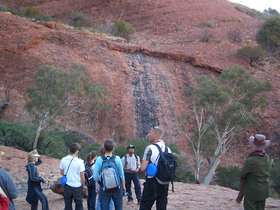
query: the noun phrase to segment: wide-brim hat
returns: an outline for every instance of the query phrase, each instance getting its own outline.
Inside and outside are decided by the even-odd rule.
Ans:
[[[255,150],[264,150],[271,145],[271,141],[266,139],[266,136],[265,136],[261,134],[257,134],[254,136],[250,136],[249,139],[249,145]]]
[[[28,157],[40,157],[40,156],[37,151],[38,150],[32,150],[28,155]]]

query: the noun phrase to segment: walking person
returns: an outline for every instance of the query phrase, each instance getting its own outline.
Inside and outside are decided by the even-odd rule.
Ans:
[[[0,167],[0,188],[2,188],[1,195],[1,203],[2,207],[4,206],[6,207],[2,209],[5,210],[7,209],[7,206],[9,210],[16,210],[13,200],[14,199],[18,197],[18,191],[15,184],[12,179],[8,172]],[[0,160],[4,153],[2,150],[0,153]]]
[[[140,206],[140,210],[150,210],[156,200],[156,206],[157,210],[166,210],[167,202],[168,190],[169,184],[160,184],[156,179],[155,175],[150,174],[146,176],[146,180],[144,186],[142,197],[142,201]],[[146,147],[145,149],[141,166],[141,171],[146,171],[149,163],[151,163],[157,166],[158,164],[159,158],[158,158],[160,154],[159,149],[163,152],[171,153],[171,151],[160,138],[161,138],[163,132],[161,128],[157,127],[152,127],[147,135],[148,139],[152,144]]]
[[[258,134],[254,135],[256,136],[250,136],[249,140],[249,144],[253,150],[248,157],[240,173],[241,182],[240,183],[240,189],[237,199],[236,197],[236,202],[241,203],[244,195],[244,201],[243,205],[245,210],[265,210],[265,204],[266,200],[269,196],[269,180],[271,169],[273,165],[273,160],[270,155],[266,154],[265,149],[271,145],[271,141],[266,139],[265,135]]]
[[[65,175],[66,174],[67,179],[66,184],[64,190],[64,194],[65,210],[72,210],[72,201],[74,198],[75,205],[75,209],[78,210],[83,210],[83,190],[85,190],[85,184],[84,173],[85,169],[84,165],[83,160],[78,158],[78,153],[81,147],[79,143],[74,142],[72,143],[71,143],[69,148],[70,150],[70,154],[65,157],[61,159],[60,167],[60,171],[61,175]]]
[[[87,177],[90,179],[86,181],[90,182],[89,183],[87,187],[88,189],[88,193],[87,204],[88,210],[95,210],[96,208],[96,195],[97,195],[96,191],[95,182],[93,178],[93,175],[95,166],[95,162],[97,158],[97,152],[93,150],[87,155],[86,159],[85,170],[85,171],[90,170],[91,170],[91,177]],[[86,176],[85,179],[87,179]]]
[[[115,141],[111,139],[107,139],[104,143],[105,154],[97,158],[95,166],[94,175],[94,180],[100,182],[100,190],[99,192],[101,208],[103,210],[108,210],[111,199],[113,199],[115,210],[123,210],[123,194],[125,185],[123,168],[120,157],[112,154],[116,145]]]
[[[40,156],[36,150],[32,150],[28,155],[28,163],[26,166],[26,170],[28,173],[28,188],[26,200],[30,205],[31,203],[31,210],[37,210],[38,208],[38,201],[39,199],[42,204],[42,210],[49,210],[47,197],[45,195],[42,191],[41,182],[46,183],[46,180],[39,176],[37,168],[37,166],[41,164],[42,160],[39,158]]]
[[[124,171],[125,181],[126,192],[128,193],[128,200],[127,204],[129,205],[134,202],[133,201],[132,193],[131,188],[131,181],[133,181],[135,190],[136,197],[138,202],[137,204],[140,205],[141,203],[142,198],[141,197],[141,189],[139,180],[138,173],[139,170],[141,165],[139,156],[135,155],[134,152],[135,146],[131,145],[130,145],[125,149],[127,149],[127,153],[122,159],[122,163]]]

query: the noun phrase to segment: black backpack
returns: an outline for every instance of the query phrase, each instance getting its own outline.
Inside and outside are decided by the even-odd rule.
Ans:
[[[159,151],[158,162],[157,166],[158,170],[156,176],[156,178],[159,184],[168,184],[170,181],[172,185],[172,190],[174,193],[173,179],[174,181],[175,175],[175,170],[177,166],[177,163],[175,158],[172,153],[168,153],[168,148],[169,147],[165,146],[165,151],[163,152],[158,144],[154,144],[158,149]]]
[[[92,162],[89,166],[86,162],[85,165],[85,169],[84,174],[85,180],[85,184],[87,187],[94,186],[93,172],[91,168],[95,163],[94,161],[93,164]]]

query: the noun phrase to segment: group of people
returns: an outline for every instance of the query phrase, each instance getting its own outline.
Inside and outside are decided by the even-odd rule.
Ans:
[[[139,156],[134,154],[134,145],[127,146],[127,153],[122,159],[118,156],[112,155],[117,142],[111,139],[107,139],[100,151],[99,157],[96,151],[92,151],[88,154],[85,162],[77,157],[82,146],[75,142],[70,145],[70,154],[61,159],[60,170],[61,175],[65,175],[67,179],[64,189],[64,194],[65,210],[72,210],[72,201],[74,200],[76,210],[83,209],[83,193],[87,186],[88,194],[87,205],[89,209],[111,210],[114,206],[116,210],[123,210],[123,197],[126,193],[128,197],[127,205],[131,204],[133,200],[131,188],[131,181],[134,183],[137,202],[140,206],[140,210],[146,210],[151,209],[156,200],[156,209],[161,210],[166,209],[167,205],[168,188],[169,184],[163,184],[154,176],[150,174],[146,175],[143,192],[141,194],[141,189],[138,174],[139,170],[145,172],[151,163],[157,165],[159,154],[163,152],[171,153],[171,151],[161,139],[162,129],[158,127],[152,127],[147,135],[148,139],[152,144],[146,147],[141,164]],[[240,190],[236,201],[240,203],[244,196],[244,210],[265,209],[265,203],[266,199],[269,195],[269,178],[273,160],[270,156],[266,154],[265,149],[272,143],[263,135],[257,134],[249,138],[249,143],[253,150],[247,159],[240,173]],[[26,200],[31,206],[31,210],[37,210],[38,206],[38,199],[42,204],[42,210],[49,210],[47,198],[42,191],[41,184],[47,181],[39,176],[36,166],[42,163],[40,156],[35,149],[28,154],[28,164],[25,166],[28,173],[28,191]],[[16,187],[10,176],[4,169],[0,168],[0,209],[16,209],[12,201],[19,195]],[[92,170],[92,177],[88,177],[91,183],[86,186],[85,177],[85,168]],[[114,180],[107,178],[113,174]]]

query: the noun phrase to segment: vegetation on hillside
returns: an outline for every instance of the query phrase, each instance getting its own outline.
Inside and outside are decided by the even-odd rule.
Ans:
[[[218,80],[204,75],[196,78],[196,84],[186,88],[187,101],[194,115],[181,118],[181,124],[195,157],[195,171],[196,181],[199,182],[199,174],[201,167],[205,166],[208,161],[208,174],[204,177],[203,184],[209,184],[214,176],[214,173],[219,164],[221,158],[226,152],[240,131],[249,126],[256,125],[256,114],[265,108],[266,102],[265,98],[263,94],[267,91],[272,90],[272,84],[268,81],[262,82],[254,77],[243,67],[238,65],[233,65],[222,72]],[[215,148],[214,151],[210,150],[211,146]],[[208,149],[203,151],[203,145]]]
[[[91,82],[89,72],[86,71],[86,67],[81,65],[76,64],[71,67],[69,72],[57,69],[53,66],[40,67],[34,77],[34,85],[30,86],[26,90],[28,94],[29,100],[25,105],[26,110],[33,116],[34,122],[37,127],[37,131],[33,147],[35,149],[39,140],[40,135],[46,128],[54,126],[56,123],[57,116],[63,116],[66,112],[77,113],[83,115],[88,115],[90,119],[94,119],[97,115],[97,114],[105,112],[110,108],[110,104],[105,104],[106,96],[108,93],[108,89],[97,81]]]

